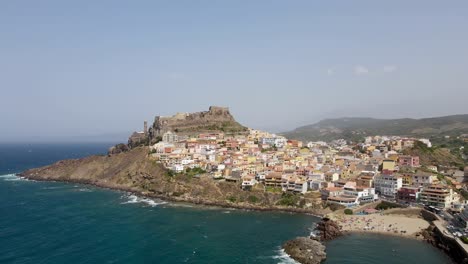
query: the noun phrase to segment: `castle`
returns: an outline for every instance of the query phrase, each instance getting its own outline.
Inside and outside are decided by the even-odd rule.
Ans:
[[[197,112],[193,113],[178,113],[170,117],[156,116],[152,125],[148,128],[147,121],[144,121],[144,130],[141,132],[135,132],[129,137],[128,144],[130,148],[141,145],[145,145],[153,143],[157,141],[167,132],[173,132],[179,135],[184,135],[188,136],[206,132],[240,133],[245,133],[249,130],[237,122],[231,114],[228,107],[210,106],[208,111]]]

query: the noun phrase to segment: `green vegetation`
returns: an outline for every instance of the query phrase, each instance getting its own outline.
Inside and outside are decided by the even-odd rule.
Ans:
[[[206,171],[200,168],[196,167],[192,169],[191,168],[187,168],[185,171],[185,174],[190,177],[192,177],[197,175],[206,173]]]
[[[421,165],[426,166],[437,164],[438,165],[448,167],[455,167],[459,168],[464,167],[465,162],[461,157],[460,152],[453,152],[449,149],[438,146],[434,146],[429,148],[424,144],[420,142],[415,142],[414,147],[410,149],[404,150],[403,153],[407,155],[419,156]]]
[[[171,170],[167,170],[166,172],[166,176],[171,177],[173,177],[177,174],[175,172]]]
[[[352,210],[348,208],[349,209],[345,209],[344,212],[346,215],[352,215],[353,213],[353,211]]]
[[[283,192],[282,197],[277,203],[277,205],[288,206],[296,206],[298,203],[300,198],[298,196],[291,193],[284,193]]]
[[[327,208],[328,208],[332,211],[335,211],[340,210],[345,208],[345,206],[339,204],[333,203],[325,203],[322,205],[324,209]]]
[[[282,191],[281,187],[267,186],[266,185],[265,190],[268,192],[277,193],[281,193]]]
[[[468,200],[468,191],[464,190],[465,189],[460,189],[460,193],[465,200]]]
[[[259,198],[253,195],[249,195],[251,196],[248,196],[247,200],[251,203],[257,203],[259,200]]]
[[[466,244],[468,244],[468,237],[464,236],[460,237],[460,239]]]
[[[158,151],[155,149],[151,149],[148,153],[148,155],[150,155],[155,153]]]
[[[404,207],[398,204],[388,202],[384,201],[382,201],[382,202],[378,204],[375,208],[375,209],[380,210],[385,210],[395,208],[399,208]]]
[[[236,197],[232,196],[228,196],[230,197],[227,197],[227,200],[232,203],[235,203],[237,201]]]

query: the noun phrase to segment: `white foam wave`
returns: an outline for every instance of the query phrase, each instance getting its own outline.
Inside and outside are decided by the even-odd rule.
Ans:
[[[157,205],[167,204],[167,202],[163,201],[156,201],[152,199],[146,198],[141,198],[133,194],[129,195],[128,195],[121,197],[123,198],[127,198],[128,200],[124,202],[120,203],[123,204],[144,203],[152,207],[159,206]]]
[[[13,179],[20,178],[15,174],[7,174],[5,175],[0,175],[0,178],[2,178],[6,180],[9,179]]]
[[[5,175],[0,175],[0,179],[1,178],[5,181],[20,181],[24,180],[28,181],[26,180],[29,180],[23,177],[21,177],[15,174],[7,174]]]
[[[46,190],[50,190],[61,189],[64,187],[53,186],[55,187],[44,187],[41,189]]]
[[[281,264],[299,264],[299,262],[298,262],[293,259],[281,248],[276,251],[277,253],[278,254],[271,257],[279,262],[276,263]]]

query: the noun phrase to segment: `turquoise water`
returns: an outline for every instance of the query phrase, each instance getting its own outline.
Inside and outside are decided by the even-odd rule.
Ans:
[[[79,157],[95,153],[104,153],[108,144],[94,145],[42,145],[38,148],[34,145],[13,147],[0,145],[0,179],[0,263],[294,263],[280,251],[280,245],[288,239],[309,234],[311,226],[317,219],[311,216],[282,213],[253,212],[245,211],[195,207],[183,204],[172,204],[157,200],[142,199],[126,193],[73,184],[28,181],[6,174],[49,163],[65,157]],[[448,259],[436,249],[419,241],[373,235],[352,235],[332,241],[327,246],[328,260],[324,263],[406,263],[417,260],[423,263],[450,263]]]

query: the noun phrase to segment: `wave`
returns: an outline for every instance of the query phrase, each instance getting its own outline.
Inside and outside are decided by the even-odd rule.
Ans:
[[[62,189],[65,187],[52,186],[54,187],[44,187],[41,189],[46,190],[51,190]]]
[[[284,249],[281,248],[276,251],[276,253],[278,254],[271,257],[279,262],[276,263],[281,264],[298,264],[300,263],[296,261],[289,256],[284,250]]]
[[[5,175],[0,175],[0,178],[8,179],[13,178],[20,178],[15,174],[7,174]]]
[[[21,177],[15,174],[7,174],[5,175],[0,175],[0,179],[1,178],[5,181],[32,181],[23,177]]]
[[[146,198],[142,198],[137,196],[133,194],[130,195],[125,195],[121,197],[129,200],[126,201],[121,203],[122,204],[126,204],[143,203],[148,205],[152,207],[155,207],[159,205],[166,204],[168,203],[160,200],[156,201],[152,199]]]

